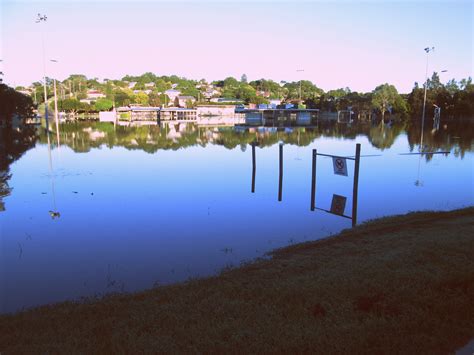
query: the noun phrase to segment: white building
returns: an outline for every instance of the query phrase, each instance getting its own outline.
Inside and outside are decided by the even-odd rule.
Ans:
[[[93,100],[101,98],[105,98],[106,96],[106,95],[96,90],[91,90],[87,91],[87,99],[89,100]]]
[[[175,99],[182,93],[179,90],[171,89],[165,91],[165,95],[167,95],[169,97],[170,101],[168,104],[169,105],[173,105],[175,101]]]

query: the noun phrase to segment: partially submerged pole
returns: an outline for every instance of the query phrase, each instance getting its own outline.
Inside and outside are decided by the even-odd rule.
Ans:
[[[316,181],[316,166],[317,150],[315,149],[313,149],[312,154],[312,173],[311,192],[311,211],[314,211],[315,209],[315,201]]]
[[[282,190],[283,172],[283,143],[280,143],[279,148],[279,186],[278,197],[278,201],[282,201]]]
[[[256,163],[255,146],[255,142],[253,142],[252,145],[252,179],[251,192],[254,193],[255,191],[255,185],[256,167]]]
[[[355,226],[357,223],[357,214],[358,192],[359,171],[360,159],[361,144],[357,142],[356,147],[355,164],[354,175],[353,194],[352,215],[352,226]]]

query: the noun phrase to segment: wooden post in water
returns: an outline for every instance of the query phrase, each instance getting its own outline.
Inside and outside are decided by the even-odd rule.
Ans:
[[[255,142],[253,142],[252,145],[252,179],[251,192],[254,193],[255,191],[255,183],[256,167],[256,163],[255,146]]]
[[[278,197],[278,201],[282,201],[282,189],[283,171],[283,143],[280,143],[279,148],[279,186]]]
[[[311,211],[314,211],[315,209],[315,201],[316,181],[316,165],[317,151],[318,150],[314,149],[312,151],[312,173],[311,192]]]
[[[359,142],[356,146],[355,164],[354,175],[353,195],[352,216],[352,226],[354,227],[357,223],[357,214],[358,192],[359,170],[360,161],[360,157],[361,145]]]

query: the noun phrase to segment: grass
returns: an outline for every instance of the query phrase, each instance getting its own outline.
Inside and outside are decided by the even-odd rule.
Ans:
[[[259,261],[224,272],[218,276],[154,289],[130,295],[116,295],[80,303],[64,303],[0,317],[0,353],[79,353],[204,352],[208,353],[273,352],[364,353],[415,353],[446,354],[461,347],[474,337],[474,208],[449,212],[426,212],[386,218],[368,223],[325,240],[294,245],[274,252],[272,259]]]

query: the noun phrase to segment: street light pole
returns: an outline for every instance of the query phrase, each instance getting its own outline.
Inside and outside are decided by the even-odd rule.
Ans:
[[[420,150],[423,151],[423,143],[424,123],[425,118],[426,102],[427,95],[428,75],[428,66],[429,52],[434,51],[434,47],[426,47],[424,49],[426,53],[426,64],[425,79],[424,98],[423,105],[422,118],[421,133]]]
[[[44,30],[42,28],[42,40],[43,60],[44,84],[44,93],[45,113],[46,129],[49,131],[48,107],[47,100],[47,92],[46,73],[45,52],[45,51]],[[36,21],[36,23],[46,22],[47,18],[47,16],[45,15],[41,15],[39,12]]]

